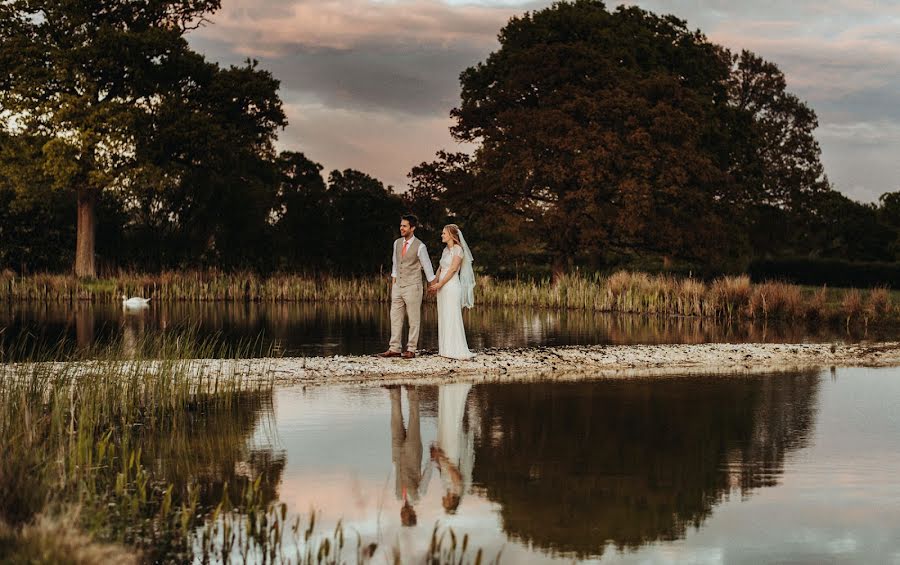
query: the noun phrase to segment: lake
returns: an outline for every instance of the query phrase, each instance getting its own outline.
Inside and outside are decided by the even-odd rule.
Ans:
[[[67,350],[118,343],[128,346],[168,332],[175,333],[189,328],[195,339],[209,338],[228,345],[254,343],[244,354],[255,355],[273,354],[289,356],[364,355],[386,350],[390,332],[388,304],[233,303],[190,303],[174,302],[154,304],[143,310],[125,310],[118,304],[77,303],[73,305],[6,302],[0,304],[0,342],[6,349],[25,340],[51,346],[64,339]],[[464,315],[469,345],[474,349],[556,345],[734,342],[814,342],[885,337],[877,331],[849,334],[841,327],[753,323],[728,324],[706,319],[669,317],[664,318],[579,311],[477,307]],[[425,304],[419,345],[422,350],[436,349],[437,329],[435,304]]]
[[[160,466],[186,470],[167,475],[175,482],[197,479],[190,469],[215,470],[203,482],[236,485],[261,476],[268,499],[286,503],[290,514],[318,509],[318,524],[327,531],[341,519],[348,539],[378,544],[380,557],[398,552],[406,563],[423,557],[436,522],[470,538],[470,545],[510,563],[596,562],[677,563],[897,563],[900,558],[900,417],[900,370],[859,368],[744,377],[682,377],[565,383],[458,384],[394,388],[292,388],[277,390],[270,403],[253,403],[216,437],[217,426],[201,425],[188,453],[157,454]],[[210,502],[216,502],[220,490],[210,487]],[[197,449],[208,442],[216,449]]]
[[[738,377],[700,376],[524,383],[398,387],[290,387],[246,394],[234,409],[194,413],[163,436],[138,434],[142,463],[163,484],[173,484],[177,493],[194,484],[201,510],[209,511],[227,496],[237,501],[252,483],[261,503],[284,503],[291,517],[316,512],[319,531],[328,533],[340,522],[351,546],[375,544],[377,561],[420,562],[437,524],[485,552],[486,562],[499,553],[504,563],[632,562],[637,563],[900,563],[900,415],[900,369],[853,368]],[[309,355],[363,354],[383,350],[389,333],[387,305],[167,303],[132,313],[114,305],[77,304],[73,306],[0,303],[0,336],[6,361],[16,357],[11,344],[67,342],[58,355],[113,343],[129,348],[190,327],[192,339],[212,338],[234,345],[256,340],[250,354]],[[653,318],[567,311],[479,309],[465,315],[471,345],[476,349],[541,345],[855,340],[863,336],[803,326],[729,325],[691,318]],[[426,306],[421,345],[427,350],[437,343],[433,305]]]

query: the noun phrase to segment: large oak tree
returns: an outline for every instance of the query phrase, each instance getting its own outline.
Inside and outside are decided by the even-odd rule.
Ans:
[[[754,205],[798,209],[810,194],[827,189],[812,131],[816,125],[815,114],[785,90],[784,78],[775,66],[745,52],[738,58],[673,16],[659,16],[635,7],[622,7],[610,12],[600,0],[559,2],[548,8],[511,19],[499,34],[500,49],[461,75],[461,105],[450,113],[457,121],[451,130],[456,139],[476,145],[467,169],[472,174],[471,191],[478,194],[478,205],[450,183],[436,192],[452,214],[477,223],[481,217],[517,219],[522,228],[519,239],[544,252],[557,274],[580,264],[599,266],[618,255],[674,256],[700,265],[720,265],[749,254]],[[444,154],[435,163],[422,165],[412,172],[414,186],[434,185],[433,174],[455,169]]]
[[[112,0],[93,2],[62,2],[51,0],[16,0],[4,3],[0,28],[0,58],[6,71],[0,95],[0,102],[10,129],[49,138],[43,149],[47,168],[57,188],[74,190],[77,198],[77,235],[75,270],[77,276],[95,276],[95,208],[101,191],[127,185],[128,168],[134,163],[134,136],[139,114],[153,108],[159,94],[168,90],[174,77],[168,67],[188,48],[182,37],[186,25],[218,6],[218,2],[202,0],[190,2],[123,2]]]

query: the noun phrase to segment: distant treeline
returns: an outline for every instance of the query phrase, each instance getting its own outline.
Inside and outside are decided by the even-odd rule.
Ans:
[[[275,151],[276,132],[288,124],[278,95],[279,81],[253,61],[223,69],[192,50],[185,39],[198,19],[218,8],[218,2],[165,0],[138,11],[113,0],[86,3],[16,2],[0,12],[0,61],[11,71],[0,78],[0,268],[22,273],[67,271],[86,278],[119,271],[152,272],[175,269],[216,269],[361,275],[387,271],[400,214],[414,212],[422,219],[417,233],[437,256],[441,225],[455,221],[468,233],[480,272],[497,276],[542,277],[625,268],[702,275],[745,272],[799,282],[862,285],[895,284],[900,251],[900,192],[884,193],[876,205],[855,202],[831,187],[821,164],[815,112],[789,91],[779,67],[749,52],[732,53],[678,19],[627,6],[611,10],[597,0],[565,2],[511,19],[500,32],[500,49],[461,74],[461,104],[451,111],[454,138],[470,145],[468,153],[438,152],[435,159],[412,168],[404,195],[360,170],[328,172],[303,153]]]
[[[791,283],[805,285],[868,288],[880,286],[889,286],[895,289],[900,287],[900,262],[887,263],[879,262],[851,261],[838,259],[784,258],[780,259],[765,259],[752,262],[748,270],[751,277],[756,281],[769,280],[779,280]]]

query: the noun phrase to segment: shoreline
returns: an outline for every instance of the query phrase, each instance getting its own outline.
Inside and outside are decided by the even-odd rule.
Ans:
[[[757,343],[733,344],[728,343],[543,347],[510,349],[492,349],[480,352],[472,361],[460,361],[427,355],[408,360],[353,356],[266,359],[276,386],[326,386],[331,385],[372,386],[402,384],[439,384],[451,382],[558,381],[586,380],[598,378],[622,378],[700,375],[731,375],[785,372],[804,369],[832,367],[885,367],[900,366],[900,342],[874,342],[849,344],[779,344]]]
[[[900,342],[861,342],[852,344],[834,343],[779,344],[771,343],[728,343],[541,347],[482,350],[471,360],[454,360],[427,353],[410,360],[369,356],[294,357],[277,358],[63,361],[35,363],[75,375],[124,369],[134,374],[149,373],[177,365],[185,377],[205,386],[217,387],[217,383],[233,382],[233,376],[245,386],[270,385],[280,388],[316,386],[342,386],[365,387],[407,384],[444,384],[454,382],[560,382],[616,378],[672,377],[698,375],[727,376],[780,373],[830,367],[900,367]],[[0,364],[0,378],[30,372],[33,363]]]

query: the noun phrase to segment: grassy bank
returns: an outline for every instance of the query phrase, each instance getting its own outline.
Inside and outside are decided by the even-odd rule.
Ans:
[[[721,319],[743,319],[824,320],[865,323],[900,320],[900,293],[885,288],[853,289],[811,288],[777,282],[752,284],[747,276],[722,277],[711,282],[696,279],[622,271],[608,276],[569,275],[552,283],[548,279],[502,281],[480,276],[476,290],[476,301],[481,304],[499,306],[559,308],[666,316],[694,316]],[[8,274],[0,275],[0,301],[33,301],[56,303],[81,301],[118,302],[122,294],[150,297],[155,301],[352,302],[387,302],[391,296],[388,277],[335,278],[294,275],[276,275],[265,278],[252,273],[209,272],[169,272],[158,274],[124,274],[114,279],[83,281],[65,275],[35,275],[23,278]]]
[[[195,553],[205,531],[214,526],[209,499],[202,500],[202,485],[189,481],[169,482],[156,463],[158,453],[183,443],[192,433],[199,413],[218,421],[216,433],[237,440],[247,429],[236,424],[235,413],[271,404],[272,382],[246,379],[244,374],[211,372],[197,374],[188,370],[189,358],[210,353],[189,340],[178,339],[163,362],[139,359],[124,364],[104,351],[93,352],[95,362],[90,371],[75,370],[75,364],[37,362],[0,365],[0,562],[38,562],[87,563],[185,560]],[[54,357],[53,350],[34,352],[35,362]],[[224,456],[219,441],[211,441],[206,447],[220,457]],[[191,445],[191,451],[179,454],[188,461],[197,456],[198,445]]]

